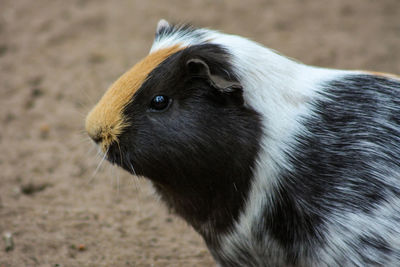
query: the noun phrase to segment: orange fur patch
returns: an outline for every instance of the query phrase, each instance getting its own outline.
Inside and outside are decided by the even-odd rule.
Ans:
[[[177,45],[167,48],[158,50],[144,58],[133,67],[125,73],[109,88],[95,107],[91,110],[86,119],[86,130],[93,139],[102,139],[101,147],[104,153],[112,142],[118,142],[118,136],[128,124],[123,117],[123,108],[131,101],[134,94],[141,86],[151,71],[172,54],[177,52],[183,48]]]

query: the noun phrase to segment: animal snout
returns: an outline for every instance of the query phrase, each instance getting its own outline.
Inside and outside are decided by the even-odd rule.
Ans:
[[[101,124],[99,120],[94,113],[95,113],[95,109],[94,109],[87,115],[85,123],[85,128],[86,132],[91,139],[97,144],[101,142],[102,140],[102,129]]]
[[[97,144],[101,143],[103,139],[103,135],[101,129],[95,130],[86,128],[87,133],[92,140]]]
[[[111,119],[104,116],[101,107],[96,106],[88,115],[86,119],[85,128],[88,135],[95,143],[99,145],[105,153],[114,142],[118,142],[118,137],[121,132],[121,128],[124,126],[120,123],[116,123]]]

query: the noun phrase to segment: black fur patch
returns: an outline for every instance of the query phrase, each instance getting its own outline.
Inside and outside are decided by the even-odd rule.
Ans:
[[[229,81],[237,81],[229,62],[229,54],[219,46],[208,44],[190,47],[172,55],[150,73],[148,79],[136,93],[132,102],[125,107],[124,116],[129,119],[130,125],[119,138],[119,148],[116,143],[110,148],[109,160],[132,172],[131,163],[134,167],[136,174],[145,176],[151,179],[162,198],[171,208],[186,220],[209,241],[216,236],[212,234],[227,230],[237,218],[248,194],[254,163],[259,147],[261,132],[261,122],[258,114],[237,101],[237,95],[233,97],[228,93],[221,92],[212,87],[205,78],[191,75],[186,68],[186,61],[196,58],[206,62],[212,74]],[[169,109],[163,112],[150,112],[149,105],[155,95],[165,95],[173,99]]]
[[[314,107],[315,115],[305,120],[306,129],[305,133],[296,137],[299,145],[289,156],[294,169],[283,173],[280,179],[282,185],[276,194],[276,205],[270,213],[271,207],[265,207],[265,222],[264,227],[274,239],[276,239],[287,252],[288,263],[296,264],[300,248],[311,248],[324,241],[325,224],[332,213],[371,213],[384,201],[388,200],[391,196],[400,196],[399,187],[393,186],[393,179],[399,179],[400,167],[400,84],[393,80],[366,75],[359,75],[326,84],[325,96],[326,100],[317,102]],[[373,242],[382,249],[386,249],[385,244]]]

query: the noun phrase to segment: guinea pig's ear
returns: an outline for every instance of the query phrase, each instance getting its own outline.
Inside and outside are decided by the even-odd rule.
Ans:
[[[200,59],[195,58],[193,59],[189,59],[186,63],[187,70],[189,74],[196,76],[203,76],[206,78],[211,76],[211,74],[208,66],[207,63]]]
[[[226,98],[227,97],[234,101],[235,103],[239,104],[243,104],[243,89],[240,83],[235,81],[231,81],[227,80],[220,76],[211,74],[208,64],[204,61],[200,59],[194,58],[196,59],[189,59],[186,63],[187,70],[189,74],[196,77],[200,77],[205,79],[209,82],[210,86],[217,90],[220,95]]]
[[[157,23],[156,34],[157,35],[158,35],[170,27],[170,25],[166,20],[162,19]]]

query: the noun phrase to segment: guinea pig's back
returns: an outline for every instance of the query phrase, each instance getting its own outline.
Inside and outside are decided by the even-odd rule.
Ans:
[[[232,255],[234,262],[241,262],[239,257],[255,259],[251,266],[260,266],[273,264],[277,266],[292,262],[297,266],[336,266],[361,266],[370,265],[397,266],[400,262],[400,229],[398,225],[400,218],[400,80],[393,76],[376,75],[362,72],[342,72],[338,78],[321,82],[318,94],[310,106],[311,115],[302,119],[303,130],[299,132],[293,137],[295,141],[290,150],[286,151],[287,167],[281,169],[279,176],[279,185],[274,191],[271,201],[265,201],[262,208],[250,219],[248,212],[245,220],[238,224],[235,233],[225,236],[222,255]],[[268,251],[269,255],[264,257],[255,255],[245,257],[239,251],[250,251],[254,253]],[[245,240],[245,236],[252,236],[251,241]]]

